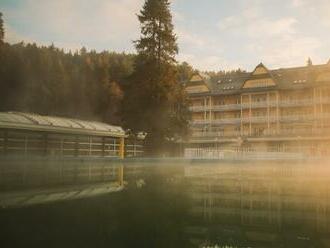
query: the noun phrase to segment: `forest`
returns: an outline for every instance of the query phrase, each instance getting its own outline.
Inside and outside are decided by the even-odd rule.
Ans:
[[[0,50],[0,111],[18,111],[31,112],[48,115],[55,115],[98,120],[116,124],[122,124],[121,114],[122,110],[121,105],[124,94],[123,90],[128,83],[134,69],[133,65],[137,55],[104,51],[105,52],[87,51],[84,47],[79,51],[67,52],[52,45],[47,47],[22,42],[17,44],[2,43]],[[178,80],[185,81],[192,75],[193,69],[187,63],[177,64]]]
[[[83,47],[79,51],[67,52],[52,45],[46,47],[22,42],[15,44],[7,44],[2,37],[0,44],[0,111],[17,111],[30,112],[48,115],[53,115],[97,120],[120,125],[123,124],[122,112],[125,111],[122,106],[125,89],[130,82],[137,56],[133,54],[119,53],[106,51],[100,52],[88,51]],[[185,62],[177,65],[177,77],[180,82],[187,80],[193,73],[193,68]]]

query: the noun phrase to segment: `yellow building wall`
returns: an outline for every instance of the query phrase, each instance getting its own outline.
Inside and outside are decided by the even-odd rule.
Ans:
[[[253,75],[256,75],[267,74],[268,72],[266,68],[259,66],[261,67],[257,67],[253,73]]]
[[[193,86],[188,86],[186,87],[186,91],[188,94],[191,93],[198,93],[209,92],[209,90],[207,86],[205,85],[195,85]]]

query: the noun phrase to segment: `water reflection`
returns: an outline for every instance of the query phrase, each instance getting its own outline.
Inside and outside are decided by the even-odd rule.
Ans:
[[[323,165],[307,164],[264,163],[252,164],[241,163],[239,164],[226,164],[219,166],[210,165],[198,166],[186,166],[185,171],[185,176],[188,186],[187,190],[192,203],[190,222],[186,229],[187,234],[193,244],[198,245],[202,244],[209,245],[216,244],[243,247],[330,247],[330,193],[329,168]]]
[[[1,233],[0,240],[4,247],[36,247],[42,245],[50,247],[202,247],[273,247],[330,247],[330,167],[313,163],[282,162],[264,163],[234,162],[236,163],[204,164],[130,164],[125,169],[126,191],[99,197],[19,209],[6,209],[0,210]]]

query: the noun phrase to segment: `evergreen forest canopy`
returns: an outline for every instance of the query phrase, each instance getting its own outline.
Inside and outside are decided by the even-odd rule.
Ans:
[[[152,134],[151,139],[151,146],[166,138],[185,135],[187,130],[187,122],[189,115],[186,106],[187,99],[184,93],[182,82],[187,81],[196,71],[187,62],[177,63],[175,57],[178,51],[168,0],[146,0],[138,18],[141,24],[141,38],[135,42],[137,54],[130,54],[105,51],[101,52],[88,51],[84,48],[74,52],[67,52],[53,45],[47,46],[39,46],[22,42],[17,44],[9,44],[4,42],[5,32],[3,24],[2,14],[0,12],[0,111],[18,111],[102,121],[113,124],[121,125],[134,131],[145,131]],[[225,74],[221,72],[209,72],[210,76]]]

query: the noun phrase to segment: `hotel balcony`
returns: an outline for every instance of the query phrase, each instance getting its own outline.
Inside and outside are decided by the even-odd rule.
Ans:
[[[211,110],[215,111],[219,111],[240,110],[241,108],[241,104],[225,104],[223,105],[216,105],[212,106]]]
[[[319,114],[315,116],[312,114],[290,115],[282,115],[278,117],[273,115],[269,116],[245,116],[242,118],[231,118],[215,119],[209,120],[211,119],[201,120],[192,120],[189,124],[193,126],[212,125],[216,126],[219,125],[235,125],[251,123],[257,124],[258,123],[274,123],[278,122],[285,123],[310,123],[317,120],[321,121],[325,121],[330,119],[330,113],[322,113],[324,114]]]
[[[209,109],[205,106],[201,105],[196,105],[194,106],[189,106],[189,110],[192,112],[203,112],[208,110]]]
[[[191,106],[190,105],[189,110],[193,112],[197,112],[212,111],[225,111],[236,110],[240,110],[241,108],[241,104],[225,104],[227,105],[223,105],[201,106],[203,105]]]
[[[268,123],[268,121],[271,123],[275,123],[277,120],[276,116],[268,116],[270,117],[264,116],[252,116],[250,117],[246,116],[248,117],[243,117],[242,120],[243,123]]]
[[[301,128],[299,129],[280,129],[278,133],[276,129],[265,130],[262,132],[257,133],[259,134],[253,133],[251,134],[247,132],[231,131],[211,132],[213,131],[207,132],[193,132],[190,139],[197,141],[235,141],[236,138],[241,137],[253,138],[282,137],[320,137],[326,135],[330,135],[330,128],[320,128],[316,129],[310,128],[309,129],[305,128]]]
[[[315,116],[310,114],[311,115],[283,115],[280,117],[280,121],[283,122],[311,122],[315,120]]]
[[[240,132],[234,131],[229,131],[227,132],[194,132],[192,133],[192,137],[201,137],[199,138],[206,137],[204,138],[213,137],[236,137],[240,136]]]
[[[203,120],[193,120],[191,121],[191,125],[219,125],[224,124],[222,125],[233,124],[240,124],[241,122],[241,118],[223,118],[225,119],[221,119]]]
[[[296,100],[282,100],[279,102],[279,106],[282,107],[293,107],[308,106],[312,106],[314,103],[313,99],[300,99]]]
[[[254,102],[248,103],[250,102],[244,103],[241,104],[243,110],[244,109],[249,109],[251,105],[251,108],[267,108],[268,106],[271,107],[275,107],[277,106],[277,102],[275,101],[268,101],[270,102],[265,101],[262,101],[258,102]]]
[[[249,109],[250,107],[253,109],[264,108],[271,107],[269,108],[277,107],[277,102],[275,101],[263,101],[259,102],[254,102],[248,103],[250,102],[239,104],[230,104],[206,106],[201,105],[191,106],[190,105],[189,110],[193,112],[216,111],[227,111],[245,109]],[[330,96],[328,99],[328,97],[320,100],[316,99],[314,103],[313,99],[286,100],[282,100],[278,102],[278,106],[282,108],[289,107],[300,107],[313,106],[314,104],[329,104],[330,102]]]

